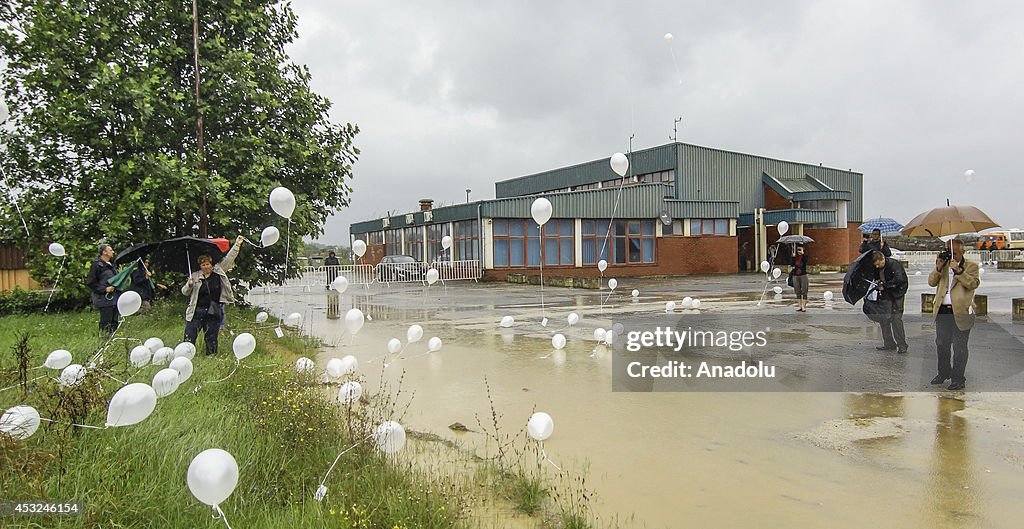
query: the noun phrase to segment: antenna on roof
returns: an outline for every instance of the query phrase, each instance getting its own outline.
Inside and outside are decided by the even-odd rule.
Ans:
[[[677,141],[677,126],[682,120],[682,115],[674,120],[673,131],[673,136],[670,137],[674,142]]]

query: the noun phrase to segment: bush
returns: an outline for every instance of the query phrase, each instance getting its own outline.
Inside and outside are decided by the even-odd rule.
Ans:
[[[42,312],[46,308],[48,299],[50,295],[49,291],[30,291],[17,287],[13,290],[8,292],[0,292],[0,316],[15,314],[24,314]],[[49,301],[48,312],[59,312],[78,311],[88,306],[90,302],[88,297],[73,297],[66,293],[57,291]]]

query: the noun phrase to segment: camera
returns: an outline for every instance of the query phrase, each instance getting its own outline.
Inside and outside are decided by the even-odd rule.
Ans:
[[[939,259],[943,260],[944,261],[948,261],[952,260],[952,253],[948,250],[944,250],[938,254]]]

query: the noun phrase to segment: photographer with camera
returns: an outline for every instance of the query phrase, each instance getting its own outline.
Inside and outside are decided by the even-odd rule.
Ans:
[[[861,254],[872,251],[878,251],[882,253],[884,257],[891,257],[892,253],[890,248],[886,242],[881,238],[881,230],[876,228],[870,234],[863,234],[862,241],[859,250]]]
[[[888,299],[891,303],[891,318],[879,321],[884,344],[876,348],[877,350],[890,351],[894,350],[900,354],[905,354],[908,350],[904,325],[902,319],[904,311],[904,299],[909,286],[909,281],[901,264],[897,261],[888,257],[880,251],[872,250],[872,261],[875,267],[875,280],[878,285],[877,289],[880,295]]]
[[[937,256],[934,270],[929,274],[928,285],[936,288],[933,310],[936,320],[936,340],[938,367],[938,374],[931,380],[931,384],[939,385],[950,379],[949,390],[963,390],[965,386],[965,370],[968,359],[968,343],[971,330],[975,321],[974,294],[980,284],[979,265],[964,258],[964,242],[958,239],[952,239],[950,249],[946,249]]]

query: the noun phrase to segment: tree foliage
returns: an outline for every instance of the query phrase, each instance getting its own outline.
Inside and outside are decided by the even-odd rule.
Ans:
[[[206,171],[198,169],[191,0],[7,0],[0,10],[0,49],[7,62],[0,76],[0,94],[10,106],[11,117],[3,132],[6,149],[0,165],[29,226],[30,266],[37,277],[53,277],[58,262],[44,251],[48,242],[59,241],[69,250],[65,289],[80,283],[101,239],[121,249],[133,244],[186,235],[198,236],[199,200],[204,191],[209,198],[210,237],[243,234],[257,242],[262,228],[276,224],[284,236],[287,222],[269,209],[268,196],[273,187],[284,186],[295,192],[297,206],[290,226],[292,263],[301,251],[300,237],[321,235],[327,215],[348,203],[350,172],[359,150],[352,144],[358,127],[328,121],[329,100],[311,91],[308,67],[291,63],[284,48],[297,37],[295,15],[288,4],[272,0],[199,0],[201,110],[205,125]],[[234,276],[259,284],[284,279],[285,245],[283,240],[269,249],[243,248]],[[5,201],[0,219],[6,238],[27,239],[10,201]]]

